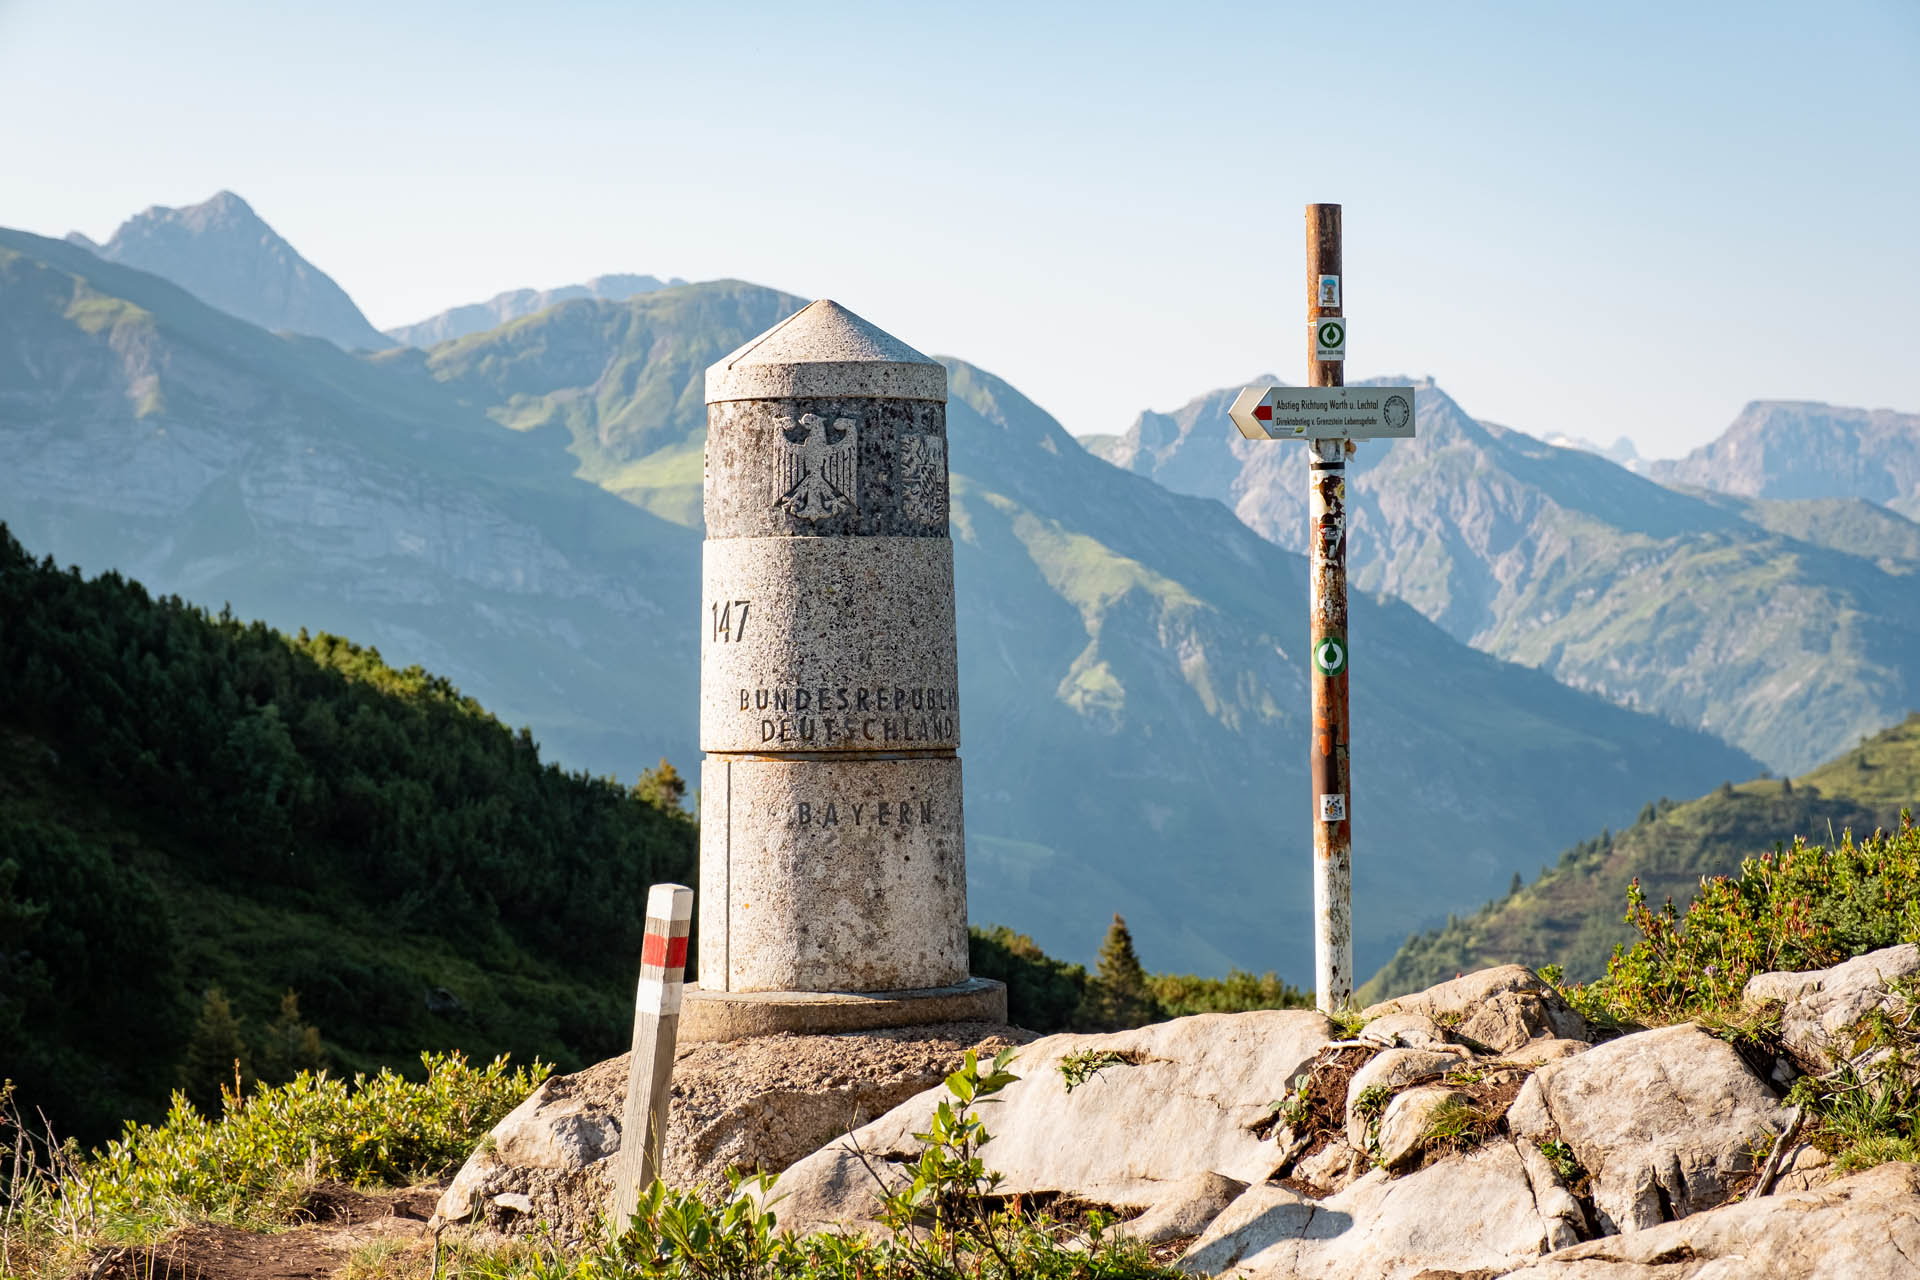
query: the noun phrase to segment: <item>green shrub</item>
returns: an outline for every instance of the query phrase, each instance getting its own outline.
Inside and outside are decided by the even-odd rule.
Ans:
[[[1636,879],[1629,887],[1627,921],[1641,936],[1631,947],[1617,947],[1603,977],[1584,987],[1569,987],[1566,995],[1582,1013],[1602,1025],[1660,1025],[1694,1018],[1721,1019],[1737,1010],[1746,980],[1759,971],[1820,969],[1877,948],[1920,939],[1920,832],[1904,810],[1900,830],[1855,841],[1850,833],[1824,848],[1797,840],[1791,849],[1743,862],[1738,876],[1706,879],[1683,917],[1669,900],[1660,910],[1649,907]]]
[[[63,1199],[77,1211],[112,1217],[181,1210],[247,1219],[263,1194],[278,1190],[291,1180],[337,1179],[357,1183],[400,1183],[443,1172],[462,1162],[481,1136],[536,1086],[549,1070],[542,1064],[510,1070],[503,1056],[482,1069],[471,1066],[458,1054],[422,1054],[426,1080],[413,1083],[384,1068],[372,1078],[357,1074],[351,1082],[304,1071],[286,1085],[261,1087],[245,1098],[226,1093],[224,1114],[210,1120],[177,1092],[163,1125],[132,1125],[102,1152],[81,1163],[61,1189]]]
[[[1314,1003],[1312,993],[1283,982],[1272,971],[1259,975],[1232,968],[1224,979],[1204,978],[1191,975],[1148,974],[1147,983],[1151,995],[1169,1018],[1207,1012],[1241,1012],[1260,1009],[1312,1008]]]

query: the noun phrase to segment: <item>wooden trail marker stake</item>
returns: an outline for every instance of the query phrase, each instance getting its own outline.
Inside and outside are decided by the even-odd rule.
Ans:
[[[653,885],[649,894],[628,1081],[608,1224],[610,1235],[619,1237],[638,1206],[640,1194],[660,1175],[683,988],[694,890],[677,884]]]
[[[1315,987],[1317,1007],[1328,1014],[1349,1004],[1352,998],[1351,815],[1348,616],[1345,499],[1346,458],[1358,439],[1413,437],[1415,393],[1411,386],[1344,388],[1346,337],[1340,205],[1312,203],[1305,212],[1309,383],[1306,389],[1274,386],[1244,389],[1228,412],[1241,434],[1249,439],[1302,439],[1310,442],[1310,676],[1313,726],[1310,750],[1314,844]]]

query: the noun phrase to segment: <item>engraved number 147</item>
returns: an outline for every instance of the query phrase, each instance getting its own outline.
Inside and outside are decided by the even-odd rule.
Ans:
[[[712,617],[712,638],[717,644],[743,640],[750,604],[749,599],[716,602],[710,606]]]

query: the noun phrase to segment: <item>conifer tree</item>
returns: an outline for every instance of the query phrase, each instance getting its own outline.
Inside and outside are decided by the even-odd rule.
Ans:
[[[251,1081],[251,1066],[241,1027],[222,989],[213,986],[205,992],[202,1007],[179,1071],[179,1085],[189,1100],[205,1115],[216,1117],[223,1111],[221,1092],[223,1086],[234,1087],[237,1073],[242,1088]]]
[[[1163,1016],[1153,996],[1123,917],[1116,912],[1100,950],[1096,972],[1088,985],[1079,1022],[1089,1030],[1114,1030],[1143,1025]]]
[[[282,997],[278,1016],[266,1029],[259,1059],[259,1077],[268,1084],[283,1084],[292,1080],[302,1071],[318,1072],[326,1067],[326,1057],[318,1028],[305,1022],[300,1012],[297,993],[289,989]]]

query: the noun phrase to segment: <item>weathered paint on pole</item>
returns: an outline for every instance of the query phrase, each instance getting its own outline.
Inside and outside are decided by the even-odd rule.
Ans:
[[[642,1192],[660,1175],[694,898],[693,889],[675,884],[654,885],[649,894],[628,1081],[608,1222],[610,1235],[622,1234],[636,1209]]]
[[[1310,626],[1311,704],[1314,728],[1310,748],[1314,842],[1315,986],[1317,1006],[1326,1013],[1350,1004],[1353,985],[1351,894],[1351,808],[1349,746],[1345,470],[1350,441],[1313,440],[1310,462]],[[1341,205],[1309,204],[1305,212],[1308,317],[1307,336],[1310,387],[1344,386],[1343,362],[1318,360],[1320,320],[1343,316],[1344,284],[1342,264]]]

